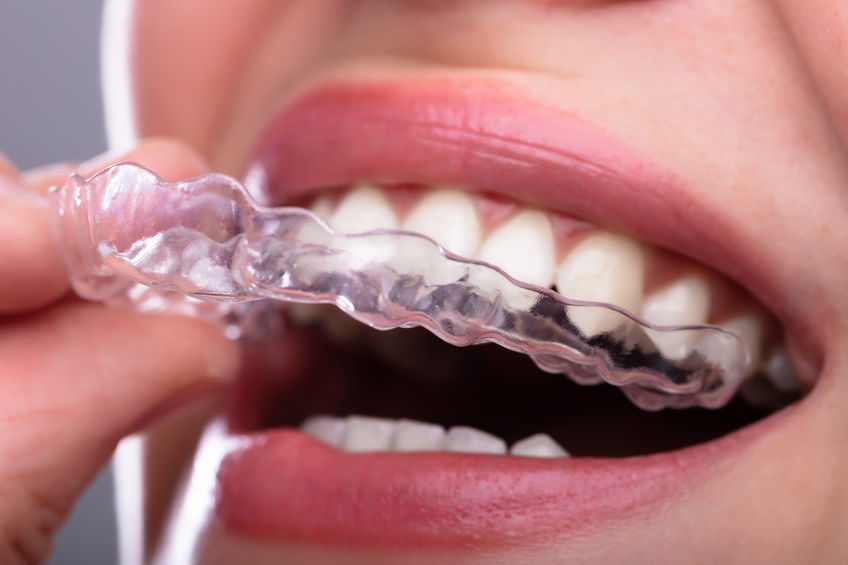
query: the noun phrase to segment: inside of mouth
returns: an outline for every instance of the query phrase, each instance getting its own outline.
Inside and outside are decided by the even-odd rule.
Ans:
[[[305,319],[301,314],[289,315],[285,341],[254,347],[252,360],[231,396],[229,419],[236,431],[251,431],[300,426],[309,435],[308,422],[318,416],[347,420],[349,416],[435,424],[448,431],[456,427],[470,427],[503,440],[508,449],[522,439],[545,433],[571,456],[624,457],[668,451],[712,440],[769,415],[774,407],[737,397],[720,410],[694,409],[647,412],[636,407],[611,386],[580,386],[565,377],[542,372],[525,356],[491,344],[457,348],[446,343],[419,328],[381,332],[351,321],[332,307],[320,305]],[[316,438],[346,451],[343,438],[328,439],[320,434]],[[373,445],[363,451],[394,451],[391,441],[387,445]],[[441,445],[426,450],[453,451]],[[287,356],[277,356],[282,347]]]

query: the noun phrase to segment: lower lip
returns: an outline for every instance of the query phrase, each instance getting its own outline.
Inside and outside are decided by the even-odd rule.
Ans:
[[[572,537],[585,528],[599,529],[606,519],[646,521],[644,510],[654,504],[666,504],[681,490],[693,491],[718,463],[734,457],[793,410],[787,410],[720,439],[694,447],[649,456],[614,459],[588,458],[544,459],[441,453],[398,454],[394,453],[351,454],[332,449],[291,428],[253,434],[223,460],[219,469],[216,514],[227,531],[255,539],[343,546],[424,548],[497,547]]]

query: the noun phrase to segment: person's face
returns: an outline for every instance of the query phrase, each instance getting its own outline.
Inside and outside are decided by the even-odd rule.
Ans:
[[[645,283],[630,308],[641,309],[650,295],[690,274],[706,285],[706,297],[684,284],[682,306],[666,299],[664,312],[719,322],[740,314],[755,326],[747,335],[763,359],[785,342],[806,393],[803,399],[767,418],[743,400],[719,411],[691,410],[646,414],[601,389],[565,386],[565,378],[542,374],[514,354],[438,347],[422,336],[373,335],[332,314],[310,322],[297,315],[290,336],[273,347],[276,363],[270,371],[255,360],[226,402],[228,416],[206,423],[221,408],[205,407],[122,445],[116,461],[123,553],[129,561],[198,562],[423,563],[657,562],[671,558],[703,562],[833,562],[848,554],[848,326],[848,158],[848,12],[841,2],[786,0],[522,0],[459,1],[423,0],[249,0],[213,3],[197,0],[149,0],[108,3],[104,60],[109,132],[114,145],[158,135],[175,136],[199,148],[213,169],[247,179],[257,194],[274,204],[309,202],[322,190],[371,181],[382,188],[330,199],[330,218],[349,226],[377,210],[402,222],[433,187],[447,185],[498,195],[475,197],[472,217],[456,212],[459,244],[482,251],[502,226],[527,206],[580,218],[626,239],[592,249],[622,273],[607,297],[632,300],[634,272],[643,267]],[[503,455],[346,453],[284,428],[315,414],[409,417],[445,425],[473,425],[512,442],[535,432],[547,432],[573,454],[570,459],[532,459]],[[537,220],[525,250],[490,244],[487,258],[551,286]],[[554,230],[554,260],[562,263],[578,243],[567,230]],[[635,241],[653,260],[633,259]]]

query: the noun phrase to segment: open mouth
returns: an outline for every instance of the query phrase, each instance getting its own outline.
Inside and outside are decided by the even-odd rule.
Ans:
[[[658,198],[656,190],[669,182],[570,119],[533,128],[540,116],[479,102],[487,97],[473,87],[429,89],[379,85],[321,90],[286,108],[261,145],[252,178],[262,178],[268,191],[262,196],[275,204],[307,205],[341,233],[400,228],[425,234],[457,254],[490,262],[520,281],[554,289],[572,299],[613,303],[659,325],[716,324],[740,335],[753,359],[740,394],[721,410],[640,411],[612,386],[585,387],[538,369],[527,357],[493,345],[456,348],[417,328],[380,332],[359,324],[330,306],[294,305],[282,309],[288,328],[284,342],[257,346],[229,401],[228,424],[233,434],[250,439],[224,459],[219,476],[218,513],[227,527],[254,537],[346,543],[439,545],[497,540],[505,543],[619,514],[668,494],[741,446],[738,432],[796,399],[804,388],[792,369],[778,322],[741,286],[692,257],[710,259],[720,252],[698,237],[699,228],[716,229],[718,219],[671,189]],[[595,311],[573,320],[585,336],[614,331],[615,320]],[[655,344],[667,358],[683,357],[695,345],[682,336],[668,334]],[[548,144],[534,136],[541,130],[557,140]],[[486,133],[485,123],[496,123],[502,130]]]

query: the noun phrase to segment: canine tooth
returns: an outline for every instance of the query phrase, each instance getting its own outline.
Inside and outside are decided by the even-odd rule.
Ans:
[[[424,196],[406,218],[403,224],[403,229],[427,235],[448,250],[461,256],[472,257],[479,247],[481,235],[480,221],[472,200],[468,194],[454,189],[440,189]]]
[[[346,423],[345,419],[328,416],[312,416],[302,423],[300,427],[304,433],[327,444],[337,448],[341,446],[346,430]]]
[[[478,253],[478,259],[498,266],[514,278],[524,282],[544,287],[550,287],[554,278],[555,245],[551,222],[546,214],[537,210],[527,209],[520,212],[505,222],[489,235]]]
[[[477,429],[464,426],[454,426],[446,433],[444,444],[444,450],[451,452],[498,454],[505,454],[507,451],[507,447],[504,441],[497,437]]]
[[[645,266],[644,253],[640,246],[628,238],[607,232],[600,232],[589,236],[573,248],[557,269],[556,284],[559,293],[569,299],[611,303],[629,310],[638,310],[642,297]],[[598,308],[573,307],[568,310],[571,321],[588,337],[615,329],[624,319],[615,312]]]
[[[719,326],[738,335],[746,345],[751,355],[751,363],[746,377],[752,375],[759,367],[762,360],[762,345],[763,323],[761,319],[755,315],[751,314],[745,314],[719,323]]]
[[[384,451],[389,449],[395,427],[394,421],[386,419],[361,416],[350,416],[347,420],[347,426],[342,445],[344,450],[354,452]]]
[[[444,428],[438,425],[420,422],[412,420],[400,419],[395,426],[395,433],[392,442],[392,449],[399,452],[422,451],[437,451],[441,449],[443,444],[446,433]]]
[[[356,234],[378,229],[389,229],[396,228],[398,223],[393,209],[384,191],[371,185],[359,185],[346,194],[339,203],[329,222],[337,231],[348,234]]]
[[[539,433],[528,437],[515,443],[510,450],[511,455],[518,456],[547,458],[550,457],[565,457],[569,455],[556,441],[546,434]]]
[[[688,325],[705,323],[708,319],[710,307],[710,292],[707,282],[701,277],[692,275],[682,278],[646,297],[642,306],[641,314],[647,321],[657,325]],[[659,332],[651,331],[650,335],[660,352],[669,359],[682,359],[691,352],[697,335],[693,332]]]

